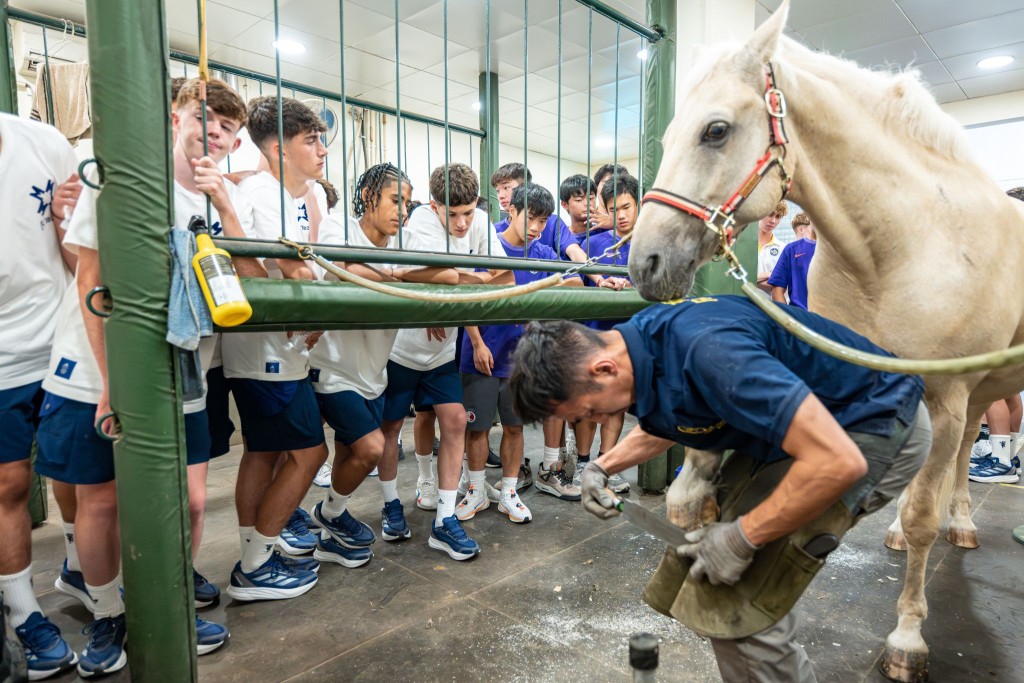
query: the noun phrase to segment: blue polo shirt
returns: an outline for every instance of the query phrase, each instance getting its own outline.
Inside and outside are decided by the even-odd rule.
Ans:
[[[925,387],[920,376],[878,372],[833,358],[794,338],[744,297],[720,296],[652,306],[634,315],[631,320],[616,327],[625,340],[633,367],[636,402],[630,409],[646,432],[696,449],[718,451],[735,448],[760,461],[771,462],[787,456],[780,447],[798,406],[813,392],[846,431],[888,436],[897,429],[897,420],[908,426],[912,422]],[[790,315],[824,336],[857,349],[884,355],[892,355],[844,326],[807,311],[789,308]]]
[[[552,214],[547,220],[540,236],[536,241],[545,245],[557,253],[557,257],[562,260],[569,260],[565,252],[569,245],[579,243],[577,238],[557,214]],[[509,227],[509,221],[507,217],[494,225],[496,233],[502,233]]]
[[[816,241],[802,238],[786,245],[767,282],[771,286],[777,286],[786,289],[788,294],[790,303],[807,311],[807,284],[808,270],[816,249]]]
[[[581,241],[580,245],[587,253],[588,257],[598,256],[621,239],[615,230],[607,230],[596,234],[592,232],[589,241],[589,250],[587,240]],[[631,241],[619,248],[618,253],[598,258],[597,263],[619,266],[627,266],[631,243]],[[589,321],[584,323],[587,327],[603,331],[610,330],[624,320],[600,320],[598,321]],[[589,278],[584,278],[584,285],[589,286],[596,286]]]

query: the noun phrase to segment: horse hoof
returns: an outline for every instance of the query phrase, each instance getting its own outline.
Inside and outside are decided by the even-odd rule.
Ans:
[[[677,505],[672,502],[668,502],[666,513],[668,519],[674,524],[686,530],[693,530],[710,524],[718,520],[720,512],[715,496],[710,496],[701,500],[693,500]]]
[[[962,529],[950,527],[947,530],[946,538],[949,543],[955,546],[966,549],[974,549],[980,546],[976,529]]]
[[[906,542],[903,533],[899,531],[892,531],[888,531],[884,541],[885,546],[892,550],[901,551],[906,551]]]
[[[879,664],[880,671],[886,678],[903,683],[925,683],[928,679],[927,653],[909,652],[898,650],[891,650],[887,647],[884,655]]]

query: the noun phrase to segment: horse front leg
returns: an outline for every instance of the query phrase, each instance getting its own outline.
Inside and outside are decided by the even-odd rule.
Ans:
[[[687,447],[682,473],[672,483],[666,495],[667,518],[685,530],[693,530],[718,520],[719,510],[716,498],[716,490],[711,481],[718,471],[722,458],[722,453],[696,450]]]
[[[949,543],[962,548],[971,549],[979,547],[977,529],[971,518],[971,499],[968,483],[971,449],[979,430],[981,418],[988,405],[969,406],[965,430],[955,465],[955,478],[949,510],[950,519],[947,529],[946,538]]]

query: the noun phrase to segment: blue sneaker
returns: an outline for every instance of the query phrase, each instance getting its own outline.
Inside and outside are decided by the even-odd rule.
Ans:
[[[59,628],[39,612],[33,612],[23,624],[14,630],[24,649],[27,662],[29,680],[41,680],[57,674],[75,664],[78,657],[62,637]]]
[[[287,553],[294,555],[301,555],[309,553],[316,547],[316,535],[310,531],[303,518],[300,514],[301,508],[293,513],[277,540],[277,545]]]
[[[240,562],[236,564],[231,576],[230,583],[226,591],[229,596],[240,601],[286,599],[299,596],[311,590],[318,580],[318,575],[314,572],[295,569],[286,564],[278,553],[273,553],[265,563],[249,574],[242,571]]]
[[[356,519],[346,510],[339,516],[330,520],[326,519],[322,513],[323,502],[319,502],[313,509],[313,516],[320,525],[323,531],[327,532],[340,544],[349,548],[363,548],[372,545],[376,539],[374,532],[368,525]]]
[[[970,468],[969,473],[969,479],[976,482],[997,483],[1014,483],[1018,481],[1020,477],[1017,471],[1017,464],[1013,461],[1009,464],[1005,464],[994,458]]]
[[[441,526],[432,526],[431,536],[428,540],[428,547],[446,552],[451,558],[459,561],[468,560],[480,554],[481,550],[478,544],[466,534],[459,520],[453,515],[443,519]]]
[[[85,584],[84,577],[80,571],[72,571],[68,569],[67,559],[65,559],[63,565],[62,570],[55,582],[54,586],[56,591],[79,600],[90,612],[94,612],[94,604]]]
[[[210,653],[222,646],[227,640],[229,636],[228,629],[222,625],[196,617],[197,653],[200,656]]]
[[[290,556],[283,554],[276,550],[274,552],[285,565],[294,570],[310,571],[314,573],[318,573],[320,566],[320,562],[312,557]]]
[[[81,677],[86,678],[109,674],[121,670],[127,664],[127,656],[124,650],[126,631],[125,614],[114,617],[96,619],[83,629],[83,633],[88,635],[89,639],[77,665],[77,671]]]
[[[386,541],[395,541],[411,538],[411,530],[406,521],[404,514],[404,508],[399,499],[386,502],[382,510],[382,538]]]
[[[366,564],[373,558],[373,552],[369,547],[355,548],[349,548],[337,542],[329,533],[323,532],[317,547],[313,554],[314,558],[320,561],[336,563],[348,568],[355,568]]]
[[[300,516],[308,529],[312,530],[316,530],[320,528],[319,524],[315,521],[311,515],[302,508],[300,507],[296,509],[295,514]]]
[[[217,586],[211,583],[194,569],[193,570],[195,607],[200,608],[207,607],[217,602],[220,597],[220,591]]]

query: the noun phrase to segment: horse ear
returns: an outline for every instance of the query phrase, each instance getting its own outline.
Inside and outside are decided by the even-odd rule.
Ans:
[[[776,12],[755,31],[745,45],[740,55],[741,59],[749,65],[759,69],[765,65],[774,56],[778,43],[786,24],[789,10],[789,0],[784,0]]]

